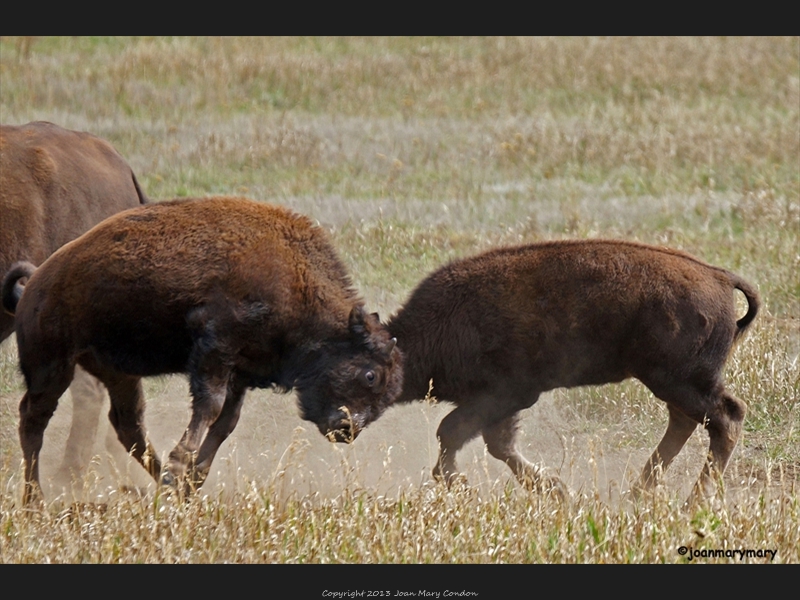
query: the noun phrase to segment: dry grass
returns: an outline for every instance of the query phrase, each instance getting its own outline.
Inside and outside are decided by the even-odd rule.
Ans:
[[[101,458],[78,495],[86,501],[103,500],[106,509],[74,508],[53,492],[47,510],[31,514],[19,509],[19,457],[15,410],[22,391],[10,342],[0,354],[0,562],[683,562],[676,549],[778,549],[774,562],[800,562],[797,486],[800,462],[800,38],[36,38],[28,41],[4,36],[0,41],[0,122],[17,124],[41,118],[106,137],[128,158],[151,198],[231,192],[285,204],[318,219],[332,234],[369,306],[385,317],[400,305],[421,276],[449,259],[501,244],[571,237],[618,237],[678,247],[739,273],[759,286],[763,311],[728,363],[728,388],[750,405],[744,433],[725,478],[726,502],[708,509],[684,512],[679,506],[701,465],[707,439],[698,431],[668,473],[664,493],[635,504],[624,493],[663,432],[666,411],[638,382],[549,393],[525,417],[522,438],[525,453],[559,471],[577,494],[572,506],[560,507],[518,489],[475,441],[461,459],[472,486],[448,492],[429,483],[437,424],[447,407],[419,405],[393,409],[347,449],[330,445],[313,431],[300,430],[292,398],[258,392],[249,395],[244,415],[203,494],[184,505],[166,501],[150,488],[144,499],[119,493]],[[148,426],[159,449],[168,450],[186,422],[187,391],[179,378],[149,383]],[[63,401],[46,440],[47,467],[58,462],[70,405]],[[692,562],[741,562],[735,557],[701,558]]]
[[[467,486],[449,490],[433,484],[403,491],[396,497],[381,496],[349,485],[333,500],[312,495],[283,497],[272,487],[254,482],[248,488],[231,496],[197,496],[185,504],[160,497],[144,499],[119,495],[103,505],[51,505],[48,510],[25,513],[10,501],[16,490],[10,489],[0,500],[0,548],[3,556],[30,563],[184,563],[188,562],[285,563],[580,563],[700,562],[705,563],[796,563],[800,558],[800,506],[794,491],[757,487],[737,496],[737,503],[725,508],[687,513],[676,499],[661,493],[646,501],[614,507],[595,496],[583,496],[568,507],[509,486],[496,485],[484,495]],[[760,557],[680,555],[680,546],[700,550],[762,550]],[[774,556],[764,557],[763,550],[776,551]]]

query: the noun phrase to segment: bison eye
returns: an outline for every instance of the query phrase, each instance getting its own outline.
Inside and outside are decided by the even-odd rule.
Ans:
[[[375,383],[377,379],[375,372],[371,370],[360,371],[360,379],[363,385],[367,387],[372,387]]]

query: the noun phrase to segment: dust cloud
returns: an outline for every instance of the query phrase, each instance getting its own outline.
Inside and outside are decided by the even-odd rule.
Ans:
[[[404,490],[415,489],[432,481],[431,470],[437,455],[436,430],[440,421],[454,407],[447,403],[416,402],[392,407],[352,444],[333,444],[320,435],[314,424],[300,420],[294,394],[279,394],[264,390],[249,390],[238,426],[218,452],[208,478],[199,493],[216,496],[242,490],[254,483],[286,495],[334,497],[347,487],[364,489],[379,496],[395,497]],[[650,439],[632,443],[625,435],[625,423],[615,430],[593,428],[575,416],[570,407],[557,392],[543,395],[538,404],[522,413],[519,443],[526,457],[560,475],[573,493],[591,493],[616,502],[631,486],[663,430]],[[68,488],[53,480],[61,464],[72,419],[72,401],[66,393],[47,429],[41,456],[41,478],[46,497],[104,501],[123,486],[147,493],[155,492],[155,484],[135,461],[120,455],[121,445],[109,434],[106,398],[95,440],[91,440],[94,457],[87,474]],[[144,421],[150,438],[163,460],[175,445],[189,421],[190,396],[186,378],[180,375],[146,380],[147,407]],[[509,469],[488,454],[480,437],[466,445],[458,454],[458,464],[471,486],[487,491],[499,485],[516,485]],[[673,491],[687,495],[699,470],[708,442],[696,432],[670,469],[664,483]]]

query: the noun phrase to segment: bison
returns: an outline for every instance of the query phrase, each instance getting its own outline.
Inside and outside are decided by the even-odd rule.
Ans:
[[[103,382],[111,397],[110,420],[124,446],[156,480],[189,494],[204,482],[217,449],[235,427],[247,388],[296,389],[303,419],[313,421],[330,440],[350,441],[398,395],[402,386],[401,358],[390,335],[375,314],[367,314],[344,267],[321,228],[285,208],[233,196],[165,201],[116,214],[55,253],[35,271],[29,263],[17,263],[4,278],[2,290],[3,307],[15,314],[21,368],[27,389],[20,405],[20,437],[25,463],[25,503],[38,495],[38,459],[44,431],[62,393],[70,383],[76,363]],[[191,421],[177,446],[170,452],[165,471],[143,428],[144,401],[140,378],[167,373],[188,373],[192,399]],[[19,300],[12,291],[20,277],[30,277]]]
[[[610,383],[635,376],[668,405],[669,421],[665,435],[643,470],[640,485],[646,489],[653,485],[659,471],[665,470],[700,423],[710,434],[710,454],[692,494],[713,495],[714,476],[723,472],[739,437],[747,405],[726,391],[720,374],[733,345],[755,318],[759,305],[757,290],[738,276],[679,251],[623,241],[584,240],[551,242],[497,249],[446,265],[423,280],[387,326],[403,356],[404,384],[396,403],[423,398],[429,390],[438,398],[455,403],[457,407],[444,418],[436,432],[441,448],[433,476],[449,481],[457,473],[455,454],[469,440],[481,433],[490,454],[507,464],[518,478],[564,495],[565,489],[557,478],[549,477],[522,456],[515,441],[519,412],[535,404],[541,393],[556,388]],[[736,320],[733,289],[743,292],[749,306],[745,315]]]
[[[147,203],[147,199],[129,165],[109,143],[91,134],[68,130],[47,122],[32,122],[22,126],[0,125],[0,270],[0,275],[5,274],[14,262],[24,260],[38,266],[57,249],[87,231],[96,224],[115,213]],[[85,440],[94,440],[103,397],[102,387],[95,379],[79,371],[71,388],[75,399],[72,425],[60,474],[63,479],[81,471],[89,463],[91,447]],[[0,343],[13,332],[14,322],[11,316],[0,312]],[[106,444],[121,457],[123,448],[114,439]]]

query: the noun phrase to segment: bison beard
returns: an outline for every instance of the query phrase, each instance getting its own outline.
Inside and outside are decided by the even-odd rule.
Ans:
[[[20,405],[20,437],[25,463],[25,502],[39,494],[38,458],[45,429],[78,364],[99,379],[108,388],[112,406],[109,417],[122,444],[154,478],[187,493],[203,484],[218,448],[236,427],[246,389],[256,387],[297,388],[302,415],[334,440],[350,441],[395,398],[403,385],[400,353],[376,314],[367,314],[342,264],[322,230],[305,218],[286,209],[240,198],[221,197],[164,201],[115,215],[52,256],[38,269],[27,263],[16,264],[3,280],[4,308],[14,313],[21,366],[27,389]],[[170,454],[165,472],[144,431],[141,377],[176,372],[188,373],[193,401],[191,420],[182,438]],[[13,290],[24,276],[30,277],[20,297]]]
[[[455,454],[468,441],[481,433],[491,455],[506,463],[520,480],[565,495],[564,485],[525,459],[516,447],[518,412],[535,404],[542,392],[556,388],[619,382],[631,376],[640,379],[670,410],[666,434],[642,472],[640,488],[650,489],[700,423],[710,432],[710,454],[695,488],[693,499],[714,494],[714,479],[723,473],[740,434],[747,405],[724,390],[721,371],[734,343],[756,316],[759,304],[757,291],[738,276],[677,251],[618,241],[562,241],[498,249],[445,266],[422,281],[401,310],[387,325],[404,355],[404,387],[398,403],[423,398],[432,379],[434,396],[458,405],[437,428],[441,451],[433,476],[450,481],[457,473]],[[743,291],[749,306],[746,316],[736,321],[733,290]]]

